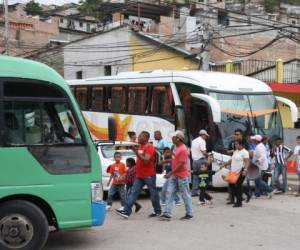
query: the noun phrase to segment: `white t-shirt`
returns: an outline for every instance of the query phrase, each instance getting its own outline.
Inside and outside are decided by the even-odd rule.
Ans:
[[[191,148],[192,158],[194,161],[204,157],[206,156],[202,153],[202,151],[206,151],[206,141],[200,136],[198,137],[192,141]]]
[[[294,154],[297,155],[297,168],[299,174],[300,172],[300,145],[296,145],[294,149]]]
[[[244,159],[249,159],[249,154],[247,150],[245,149],[241,149],[243,150],[235,150],[233,153],[231,160],[231,171],[236,172],[240,172],[241,170],[244,166]]]
[[[259,169],[264,171],[268,169],[268,156],[266,148],[264,144],[263,143],[259,143],[256,147],[254,151],[253,158],[253,163],[257,165],[259,168]]]

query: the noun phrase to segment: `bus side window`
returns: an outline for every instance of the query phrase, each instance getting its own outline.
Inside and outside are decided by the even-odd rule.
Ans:
[[[111,90],[111,112],[117,113],[120,112],[125,112],[126,106],[126,89],[123,87],[112,87]]]
[[[94,111],[100,111],[100,112],[104,111],[104,88],[102,87],[93,87],[92,90],[92,97],[91,110]]]
[[[8,144],[26,144],[30,145],[34,144],[53,143],[56,139],[54,134],[50,138],[50,131],[53,130],[54,126],[46,110],[46,106],[42,103],[34,102],[5,102],[5,142]]]
[[[129,87],[128,94],[128,112],[131,113],[145,114],[146,113],[146,109],[147,91],[147,87],[139,87],[135,86],[137,87]]]
[[[81,110],[86,110],[87,108],[87,97],[88,91],[87,87],[80,87],[76,88],[76,98],[80,106]]]
[[[155,114],[162,115],[172,116],[174,113],[174,105],[173,100],[172,93],[170,88],[166,86],[158,86],[154,87],[152,92],[152,96],[151,113]]]

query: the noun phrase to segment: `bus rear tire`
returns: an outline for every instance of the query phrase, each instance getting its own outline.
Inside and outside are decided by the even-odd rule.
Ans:
[[[8,201],[0,204],[0,250],[9,250],[13,249],[24,250],[40,250],[45,244],[47,240],[48,236],[48,222],[46,217],[42,210],[34,204],[27,201],[17,200],[12,201]]]

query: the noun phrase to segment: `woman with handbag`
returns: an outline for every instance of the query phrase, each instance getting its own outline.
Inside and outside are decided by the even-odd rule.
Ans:
[[[224,180],[228,182],[229,184],[229,188],[232,194],[231,199],[227,204],[234,204],[233,207],[242,207],[242,203],[243,183],[245,178],[247,174],[249,163],[249,155],[248,151],[244,148],[244,144],[242,140],[239,139],[234,142],[235,144],[235,151],[234,151],[231,159],[227,162],[222,165],[225,166],[230,166],[230,170],[228,174],[225,178]],[[251,199],[250,198],[250,194],[247,194],[247,200]]]

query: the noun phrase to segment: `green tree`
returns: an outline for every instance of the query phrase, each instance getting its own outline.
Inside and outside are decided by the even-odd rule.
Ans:
[[[280,0],[264,0],[264,3],[265,11],[269,13],[273,13],[279,10],[280,6]]]
[[[43,10],[40,5],[41,4],[37,3],[33,0],[31,0],[31,1],[27,3],[24,9],[24,11],[28,14],[26,15],[31,15],[35,16],[36,15],[43,15]]]
[[[102,19],[100,18],[104,15],[103,14],[101,10],[101,4],[104,2],[101,0],[80,0],[79,3],[80,5],[78,9],[80,13],[80,14],[88,16],[92,16],[96,18],[97,19]]]

